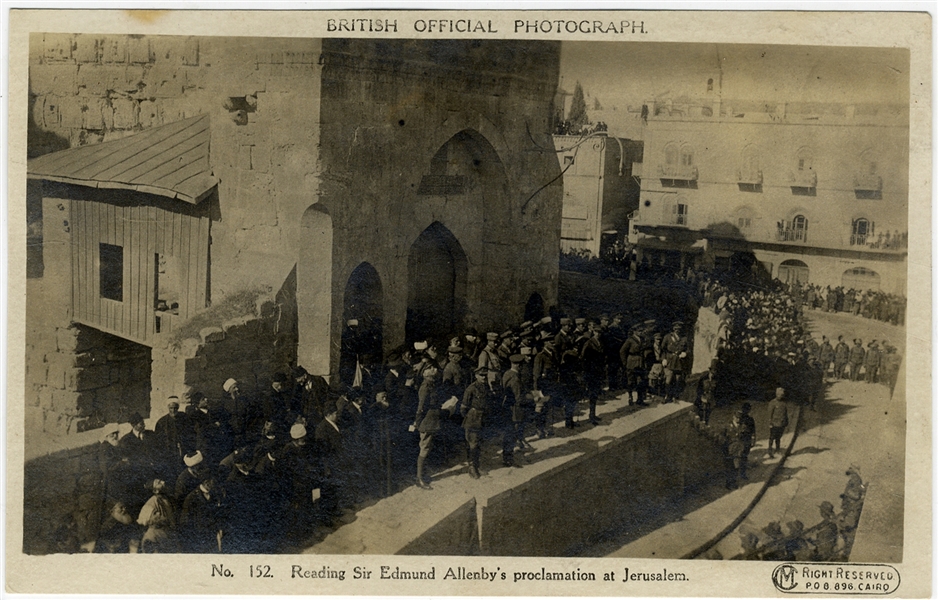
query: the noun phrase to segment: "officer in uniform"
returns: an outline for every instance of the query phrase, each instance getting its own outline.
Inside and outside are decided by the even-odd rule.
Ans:
[[[844,369],[849,360],[850,350],[849,346],[844,341],[842,335],[838,337],[838,343],[834,349],[834,377],[838,379],[844,379]]]
[[[868,383],[875,383],[879,380],[877,376],[882,362],[882,354],[875,339],[869,343],[864,361],[865,375],[865,381]]]
[[[819,349],[818,356],[822,369],[825,374],[830,367],[832,362],[834,361],[834,349],[829,340],[826,336],[822,336],[822,343]]]
[[[479,353],[477,368],[486,368],[489,386],[493,388],[499,384],[502,368],[500,359],[498,355],[497,348],[499,340],[499,334],[492,332],[487,333],[487,344]]]
[[[600,419],[596,414],[597,401],[605,382],[605,354],[600,338],[599,326],[591,321],[588,325],[586,338],[581,347],[580,358],[584,386],[589,404],[589,419],[592,424],[599,425]]]
[[[687,338],[682,335],[682,322],[675,322],[672,327],[672,331],[662,340],[667,364],[664,365],[665,383],[665,403],[669,403],[680,395],[683,385],[687,344]]]
[[[568,318],[560,318],[560,330],[554,338],[554,345],[559,355],[562,356],[568,351],[569,351],[573,344],[573,340],[571,336],[572,330],[572,321]]]
[[[552,341],[548,338],[544,343],[543,349],[536,356],[534,360],[533,375],[535,389],[540,392],[542,397],[547,399],[536,403],[534,421],[539,439],[553,435],[552,427],[548,428],[552,423],[551,415],[553,406],[560,401],[561,391],[559,365],[559,357]]]
[[[461,411],[467,444],[467,454],[469,473],[472,478],[477,479],[481,476],[479,469],[481,453],[483,419],[489,409],[491,398],[493,394],[492,389],[488,381],[488,370],[484,367],[479,367],[474,371],[475,381],[468,386],[464,394],[461,407]]]
[[[866,353],[862,345],[862,339],[858,338],[854,340],[854,345],[850,350],[849,356],[850,374],[850,379],[853,381],[859,381],[859,370],[864,361]]]
[[[620,359],[626,375],[626,391],[629,401],[629,405],[633,405],[637,399],[638,406],[645,406],[645,386],[643,380],[645,372],[644,355],[644,342],[640,334],[639,325],[634,325],[629,337],[622,345],[620,351]],[[636,395],[633,401],[633,391]]]
[[[521,467],[514,462],[513,454],[515,444],[525,445],[523,432],[525,415],[523,404],[525,391],[522,385],[520,373],[520,365],[524,359],[522,355],[517,354],[510,357],[511,368],[504,373],[502,380],[503,399],[502,404],[502,425],[503,429],[502,458],[503,464],[508,467]]]

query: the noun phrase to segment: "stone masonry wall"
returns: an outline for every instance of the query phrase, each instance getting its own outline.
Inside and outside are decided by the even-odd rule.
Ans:
[[[198,332],[198,337],[191,337],[153,349],[152,377],[153,384],[151,421],[166,413],[166,399],[173,395],[181,397],[197,391],[210,398],[221,398],[223,394],[222,385],[230,377],[238,379],[240,389],[246,394],[262,394],[269,390],[273,375],[278,371],[289,369],[296,363],[296,332],[292,324],[295,320],[295,304],[288,295],[280,295],[280,302],[270,295],[263,295],[258,298],[253,312],[228,319],[221,323],[202,327]]]
[[[53,327],[51,335],[42,340],[27,339],[27,420],[38,428],[33,430],[55,435],[77,433],[100,426],[108,422],[126,422],[134,411],[146,417],[149,411],[150,352],[148,348],[84,326],[71,325],[62,327]]]

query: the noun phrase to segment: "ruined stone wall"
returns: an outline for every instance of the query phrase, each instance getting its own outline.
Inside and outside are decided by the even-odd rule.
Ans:
[[[276,296],[265,294],[258,295],[250,312],[224,320],[219,326],[209,325],[199,328],[193,337],[175,338],[153,349],[152,377],[153,381],[151,427],[157,418],[167,412],[166,401],[169,396],[183,397],[196,390],[211,398],[220,399],[223,395],[222,385],[229,378],[236,378],[243,393],[260,395],[269,393],[273,375],[278,371],[287,370],[295,364],[296,334],[292,325],[295,321],[296,306],[289,293],[281,293]]]

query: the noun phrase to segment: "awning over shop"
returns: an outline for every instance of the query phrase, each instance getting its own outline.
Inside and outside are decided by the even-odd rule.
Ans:
[[[675,251],[692,254],[701,254],[706,250],[702,245],[694,244],[678,244],[672,241],[666,240],[661,240],[655,237],[644,237],[637,240],[637,246],[642,249]]]
[[[121,139],[63,150],[29,160],[27,164],[28,178],[60,182],[97,188],[127,189],[169,197],[193,204],[199,203],[219,183],[212,173],[209,159],[210,139],[210,119],[207,114],[149,129]]]

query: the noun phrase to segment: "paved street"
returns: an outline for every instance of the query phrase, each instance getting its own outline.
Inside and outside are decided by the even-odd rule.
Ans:
[[[847,481],[845,471],[850,464],[857,464],[868,487],[866,500],[850,561],[900,562],[902,558],[902,541],[905,433],[904,385],[900,382],[891,400],[887,386],[846,381],[834,381],[828,385],[824,400],[818,403],[816,411],[804,410],[800,432],[784,464],[770,481],[764,479],[765,471],[778,461],[765,461],[762,440],[753,450],[752,459],[756,464],[749,484],[729,493],[720,494],[713,501],[691,510],[668,525],[612,552],[610,556],[626,557],[683,556],[716,536],[747,508],[765,485],[764,494],[736,529],[724,537],[714,548],[724,559],[741,552],[740,535],[751,532],[763,537],[762,528],[772,521],[780,521],[784,530],[787,523],[796,519],[801,520],[807,528],[820,521],[818,506],[824,500],[830,501],[839,510],[841,494]],[[847,315],[813,312],[809,314],[815,337],[844,335],[848,339],[888,339],[903,352],[904,328]],[[789,431],[782,441],[785,445],[792,437]]]

